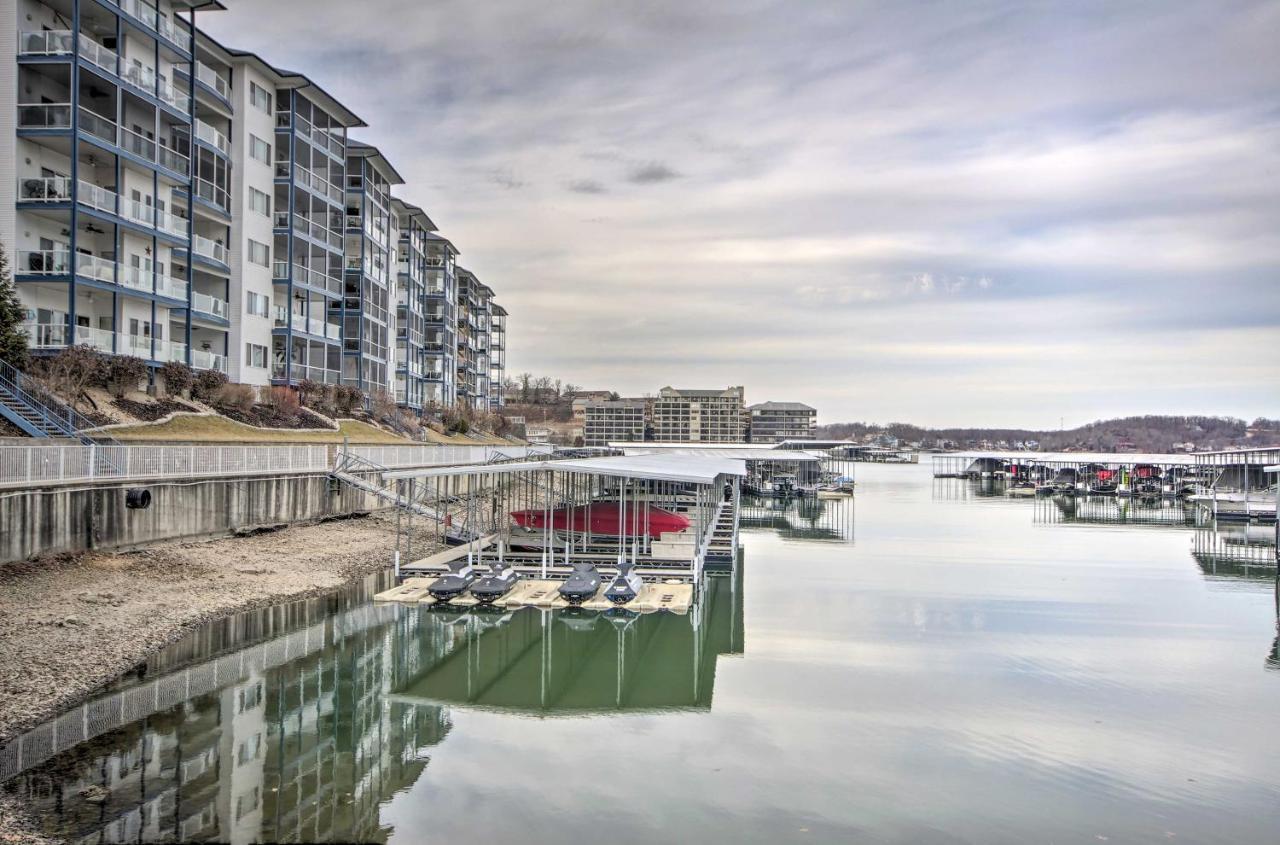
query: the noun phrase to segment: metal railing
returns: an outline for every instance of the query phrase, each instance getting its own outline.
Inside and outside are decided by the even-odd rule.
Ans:
[[[53,202],[68,201],[71,196],[71,178],[64,176],[19,176],[17,180],[18,192],[18,201],[34,201]]]
[[[224,319],[228,317],[229,304],[227,300],[220,299],[200,292],[194,292],[191,298],[193,310]]]
[[[197,138],[211,145],[222,153],[230,155],[230,146],[227,137],[213,126],[197,118],[195,122],[195,134]]]
[[[73,39],[71,30],[49,30],[44,31],[20,32],[19,37],[18,55],[58,55],[71,53]]]
[[[218,446],[82,444],[0,446],[0,486],[18,486],[39,483],[57,483],[93,480],[126,480],[199,478],[304,472],[328,472],[332,465],[329,445],[310,445]]]
[[[41,385],[5,361],[0,361],[0,385],[20,402],[35,410],[49,429],[49,433],[81,440],[82,446],[65,448],[104,448],[97,443],[115,444],[114,440],[108,436],[92,437],[81,432],[93,427],[94,423],[51,394]],[[15,448],[21,449],[29,447],[20,446]]]
[[[192,239],[192,243],[195,253],[225,264],[227,261],[227,253],[225,245],[203,236],[199,235],[193,235]]]
[[[64,275],[70,273],[70,253],[66,250],[18,250],[18,262],[14,272],[19,275]]]

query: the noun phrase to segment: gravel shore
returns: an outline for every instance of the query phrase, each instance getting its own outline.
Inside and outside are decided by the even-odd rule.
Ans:
[[[388,567],[395,544],[395,516],[374,515],[285,528],[265,533],[207,541],[163,544],[127,554],[95,553],[0,565],[0,737],[0,745],[71,706],[157,650],[212,619],[237,611],[332,591],[355,578]],[[0,842],[48,841],[34,837],[18,804],[0,796]],[[433,536],[415,531],[414,557],[435,551]]]

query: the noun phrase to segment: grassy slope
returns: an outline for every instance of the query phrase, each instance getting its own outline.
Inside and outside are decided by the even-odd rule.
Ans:
[[[144,424],[108,429],[107,433],[122,442],[190,442],[227,443],[339,443],[346,437],[353,444],[406,445],[414,442],[356,420],[340,420],[340,431],[334,432],[267,429],[249,426],[220,416],[198,416],[178,415],[169,421],[158,424]],[[508,443],[500,438],[486,436],[482,438],[441,435],[429,430],[428,442],[459,445],[502,444]]]

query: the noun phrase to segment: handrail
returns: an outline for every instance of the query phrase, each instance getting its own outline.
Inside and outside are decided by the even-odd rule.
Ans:
[[[118,445],[114,438],[103,435],[86,435],[81,432],[96,427],[93,422],[50,393],[42,386],[7,362],[0,360],[0,385],[31,406],[62,435],[74,438],[87,445]]]

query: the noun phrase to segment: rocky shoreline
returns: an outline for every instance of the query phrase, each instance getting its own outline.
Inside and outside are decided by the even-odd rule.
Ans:
[[[394,516],[372,515],[290,527],[263,533],[198,542],[165,543],[130,553],[89,553],[0,566],[0,744],[62,712],[163,647],[213,619],[252,608],[330,592],[360,577],[387,567],[395,547]],[[50,841],[36,836],[18,801],[0,795],[0,842]],[[433,552],[434,537],[424,530],[414,538],[414,554]]]

